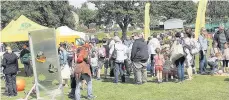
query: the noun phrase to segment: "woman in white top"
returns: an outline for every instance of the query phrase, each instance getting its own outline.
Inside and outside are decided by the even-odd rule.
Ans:
[[[125,82],[124,70],[123,65],[124,67],[124,60],[128,57],[126,56],[125,56],[127,52],[125,51],[127,51],[125,45],[123,44],[122,43],[121,39],[118,37],[114,37],[114,41],[116,42],[111,48],[109,52],[110,56],[108,57],[113,57],[114,60],[115,58],[115,67],[114,72],[115,78],[114,83],[118,83],[118,79],[119,73],[120,73],[122,81],[123,82]]]
[[[188,80],[191,80],[192,78],[192,69],[193,57],[191,53],[191,49],[192,49],[194,45],[192,41],[192,34],[190,29],[185,29],[184,40],[184,50],[186,54],[186,58],[185,56],[186,60],[187,72],[188,76]]]

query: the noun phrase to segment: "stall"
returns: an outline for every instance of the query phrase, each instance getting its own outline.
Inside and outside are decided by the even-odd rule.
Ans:
[[[56,29],[57,39],[58,43],[62,42],[66,42],[73,43],[77,45],[81,45],[85,43],[84,42],[86,34],[82,32],[80,32],[73,30],[70,28],[66,26],[62,26]]]
[[[183,28],[183,23],[184,21],[180,19],[170,19],[164,22],[164,29],[176,29]]]
[[[28,41],[28,32],[31,31],[43,29],[47,29],[47,27],[40,25],[34,22],[23,15],[21,15],[16,21],[12,20],[1,32],[1,42],[13,42],[24,41]]]

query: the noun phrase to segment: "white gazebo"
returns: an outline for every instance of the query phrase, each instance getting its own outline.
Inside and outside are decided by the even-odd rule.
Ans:
[[[164,29],[172,29],[183,28],[183,24],[184,20],[178,19],[170,19],[164,22]]]
[[[66,26],[60,26],[62,27],[58,27],[57,29],[60,36],[72,36],[76,35],[83,39],[85,39],[86,34],[82,32],[80,32],[73,30],[70,28]]]

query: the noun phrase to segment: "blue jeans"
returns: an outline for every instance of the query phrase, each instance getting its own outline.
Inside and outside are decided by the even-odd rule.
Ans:
[[[218,67],[218,62],[217,61],[215,62],[208,62],[208,66],[209,65],[211,69],[211,72],[213,75],[216,71]]]
[[[82,82],[79,78],[77,81],[76,79],[76,83],[75,96],[75,100],[80,100],[80,96],[81,96],[80,92],[81,82]],[[86,80],[87,82],[87,93],[89,98],[93,96],[92,93],[92,79],[90,80]]]
[[[200,52],[200,59],[199,57],[200,61],[199,65],[201,65],[199,67],[200,73],[204,73],[206,71],[207,63],[206,54],[205,56],[202,50]]]
[[[124,64],[122,63],[115,63],[115,70],[114,68],[115,78],[114,83],[118,83],[119,77],[118,77],[120,73],[122,80],[122,82],[125,82],[125,79],[123,67]]]
[[[178,72],[178,76],[181,82],[182,81],[184,80],[184,63],[185,59],[186,58],[183,57],[179,58],[179,59],[175,61],[175,63],[178,69],[177,68]]]
[[[92,72],[93,74],[91,75],[96,76],[97,74],[97,66],[92,66]]]

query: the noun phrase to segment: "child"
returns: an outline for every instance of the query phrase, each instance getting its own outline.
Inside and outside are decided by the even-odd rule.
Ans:
[[[167,83],[168,81],[169,73],[171,73],[172,62],[170,60],[168,55],[165,55],[165,62],[163,66],[163,72],[165,75],[165,79]],[[173,78],[173,75],[171,75],[171,78]]]
[[[156,48],[156,54],[154,58],[154,62],[155,66],[154,64],[157,73],[158,83],[161,83],[162,81],[162,73],[163,69],[164,59],[163,55],[160,53],[160,49],[158,48]]]
[[[210,49],[210,53],[211,57],[217,57],[217,60],[221,61],[222,59],[222,55],[220,49],[218,48],[218,44],[215,40],[212,44],[212,48]],[[221,66],[221,63],[220,64]]]
[[[218,64],[217,59],[218,59],[215,55],[211,55],[211,56],[208,60],[208,64],[211,68],[212,71],[211,72],[212,75],[215,73],[217,68],[218,68]]]
[[[98,59],[99,57],[98,61],[99,63],[98,64],[97,75],[98,79],[96,80],[100,80],[100,73],[103,66],[104,66],[106,54],[106,50],[104,46],[102,45],[101,45],[98,50]]]
[[[94,50],[91,55],[90,62],[90,63],[92,70],[92,74],[94,77],[98,77],[97,76],[96,72],[98,71],[96,71],[98,67],[98,59],[96,55],[96,53]]]
[[[223,59],[224,57],[223,64],[224,65],[223,68],[224,68],[223,71],[225,72],[229,72],[228,66],[229,60],[229,52],[228,43],[225,43],[224,46],[225,48],[223,54]]]

